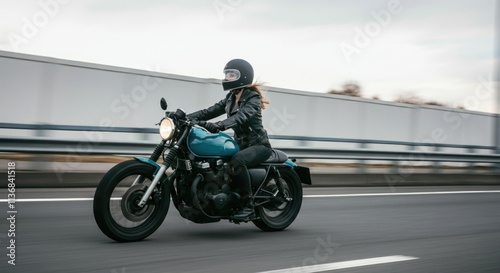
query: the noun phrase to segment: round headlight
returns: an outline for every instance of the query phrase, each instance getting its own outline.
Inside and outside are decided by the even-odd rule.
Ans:
[[[169,118],[165,118],[162,121],[161,120],[159,132],[160,130],[160,136],[161,136],[163,140],[168,140],[172,138],[174,134],[175,130],[175,125],[171,119]]]

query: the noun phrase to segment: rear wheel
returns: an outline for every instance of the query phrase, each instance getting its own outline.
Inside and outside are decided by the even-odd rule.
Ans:
[[[266,231],[279,231],[284,229],[290,225],[296,218],[301,208],[303,194],[302,187],[300,180],[296,173],[292,170],[287,168],[285,169],[280,169],[281,181],[285,195],[289,200],[282,197],[280,193],[266,203],[256,208],[256,212],[260,219],[251,221],[260,229]],[[278,192],[278,187],[277,182],[274,178],[268,181],[259,194],[257,195],[270,196]]]
[[[141,240],[152,234],[162,223],[168,211],[170,202],[170,198],[168,186],[164,183],[158,183],[150,198],[144,207],[140,207],[137,205],[151,183],[156,167],[136,160],[130,160],[118,164],[109,171],[102,179],[95,192],[93,205],[94,217],[101,231],[110,238],[121,242]],[[133,185],[133,183],[140,174],[145,180],[139,184]]]

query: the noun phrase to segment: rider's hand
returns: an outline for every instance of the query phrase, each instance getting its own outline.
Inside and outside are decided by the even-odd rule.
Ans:
[[[183,110],[179,109],[175,112],[170,112],[168,115],[169,118],[182,119],[186,118],[186,115]]]
[[[204,127],[209,131],[212,133],[218,133],[221,129],[220,125],[219,125],[216,123],[206,122],[205,126]]]
[[[221,125],[217,123],[208,122],[204,121],[200,121],[198,124],[203,127],[207,129],[209,132],[213,133],[217,133],[222,130]]]

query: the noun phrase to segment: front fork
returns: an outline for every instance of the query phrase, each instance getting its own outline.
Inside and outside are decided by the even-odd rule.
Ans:
[[[172,164],[177,155],[179,149],[179,145],[185,140],[189,131],[189,128],[185,128],[184,132],[177,142],[177,144],[172,148],[171,148],[162,165],[155,176],[151,184],[148,188],[143,196],[137,205],[142,208],[146,204],[161,178],[162,178],[166,171]],[[149,159],[156,161],[159,157],[164,148],[165,141],[161,141],[163,142],[159,145],[157,147]],[[136,178],[135,183],[141,181],[141,176]],[[159,148],[161,144],[163,147]]]
[[[165,148],[165,145],[166,141],[164,140],[162,140],[156,147],[152,154],[151,155],[148,160],[138,159],[152,165],[156,165],[157,166],[155,162],[158,160],[162,153]],[[139,175],[135,180],[132,185],[133,186],[138,185],[136,184],[141,184],[145,181],[145,177],[144,177],[141,175]],[[158,172],[158,169],[155,173],[155,176]]]
[[[142,208],[144,206],[151,195],[157,184],[160,180],[163,175],[168,168],[170,166],[167,166],[163,164],[157,174],[154,178],[151,184],[148,188],[146,192],[143,196],[138,204],[138,206]],[[139,177],[135,180],[140,179],[140,175]]]
[[[165,173],[166,171],[171,165],[174,159],[176,158],[179,147],[176,144],[169,152],[163,163],[160,168],[157,172],[151,184],[148,188],[138,204],[138,206],[142,208],[146,203],[150,197],[153,191],[156,187],[158,183]],[[140,176],[136,178],[137,182],[141,181],[142,177]]]

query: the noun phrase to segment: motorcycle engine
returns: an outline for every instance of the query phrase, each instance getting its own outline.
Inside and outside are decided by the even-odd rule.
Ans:
[[[240,197],[232,193],[228,184],[229,178],[225,170],[223,161],[219,159],[215,161],[209,162],[207,161],[195,162],[194,167],[195,170],[203,175],[204,179],[200,184],[198,188],[201,192],[198,196],[200,200],[200,203],[204,209],[206,209],[212,213],[218,214],[231,208]]]

